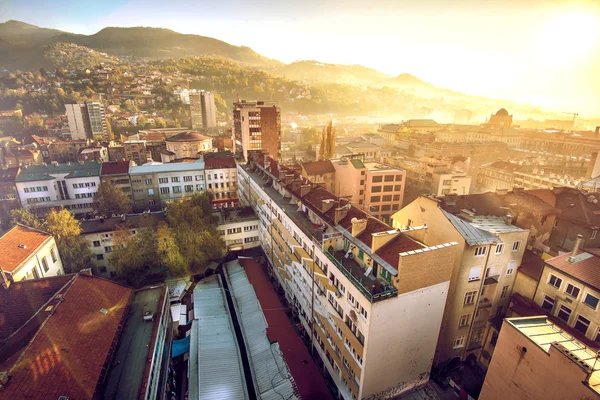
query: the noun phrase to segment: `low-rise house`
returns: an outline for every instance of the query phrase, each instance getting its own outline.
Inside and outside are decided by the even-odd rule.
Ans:
[[[319,161],[307,162],[301,164],[302,172],[302,176],[303,176],[315,184],[321,184],[324,188],[333,193],[335,192],[336,172],[335,168],[330,160],[323,160]]]
[[[36,279],[44,277],[60,275],[64,274],[64,270],[54,237],[45,232],[19,224],[15,226],[0,237],[0,249],[2,249],[2,255],[0,258],[0,270],[3,276],[7,279],[14,282],[29,279]]]

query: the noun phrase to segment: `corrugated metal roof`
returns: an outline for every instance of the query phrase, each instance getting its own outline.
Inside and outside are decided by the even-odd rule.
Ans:
[[[440,208],[441,211],[452,224],[470,246],[477,245],[484,245],[502,242],[497,237],[490,233],[481,229],[477,228],[470,223]]]
[[[237,260],[226,264],[225,270],[230,290],[238,316],[244,339],[252,372],[255,389],[259,398],[265,400],[274,400],[298,398],[293,378],[284,359],[278,343],[271,344],[267,336],[267,323],[255,292],[245,272]]]
[[[190,371],[190,392],[189,399],[214,400],[248,399],[247,384],[245,380],[241,358],[220,278],[217,274],[200,281],[194,290],[194,311],[195,319],[192,324],[189,367]]]

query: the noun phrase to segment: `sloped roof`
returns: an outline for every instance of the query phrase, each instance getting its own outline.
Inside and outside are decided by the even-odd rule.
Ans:
[[[382,126],[381,126],[380,130],[383,131],[393,132],[397,132],[401,127],[401,125],[397,124],[387,124]]]
[[[518,271],[532,278],[538,282],[543,272],[544,265],[544,261],[538,256],[534,253],[528,250],[526,250],[523,255],[521,264],[518,268]]]
[[[558,214],[561,212],[543,200],[527,191],[512,191],[505,194],[500,194],[493,192],[455,196],[452,196],[452,201],[447,197],[442,198],[440,202],[441,206],[446,210],[455,214],[464,209],[471,211],[479,215],[484,215],[503,216],[510,212],[526,212],[535,215],[543,215]]]
[[[494,235],[484,230],[477,228],[470,223],[442,209],[440,210],[470,246],[491,244],[500,242],[500,240]]]
[[[499,109],[495,114],[497,116],[508,116],[509,114],[507,110],[503,108]]]
[[[43,180],[51,180],[56,178],[52,175],[67,174],[65,178],[88,176],[99,176],[100,172],[101,164],[94,161],[88,161],[84,162],[65,163],[56,165],[53,164],[28,166],[27,168],[21,168],[15,180],[17,182],[23,182]]]
[[[318,161],[303,163],[301,164],[304,169],[308,175],[322,175],[328,173],[335,173],[335,168],[330,160],[322,160]]]
[[[21,264],[37,251],[37,250],[44,242],[52,237],[50,234],[20,224],[15,226],[3,235],[0,239],[0,247],[1,251],[0,262],[0,268],[7,272],[15,272]]]
[[[195,142],[208,140],[212,139],[210,137],[203,135],[197,132],[183,132],[176,135],[165,139],[166,142]]]
[[[109,356],[132,294],[131,289],[102,278],[78,274],[64,292],[64,300],[55,302],[53,311],[47,314],[44,324],[19,355],[18,363],[14,355],[2,365],[3,370],[9,370],[11,379],[9,384],[0,390],[0,396],[11,399],[56,398],[60,395],[75,399],[92,398],[100,381],[108,366]],[[107,310],[106,314],[100,310]]]
[[[13,183],[19,170],[18,166],[13,168],[9,168],[1,170],[0,171],[0,182],[4,183],[9,182]]]
[[[547,260],[544,262],[549,266],[558,270],[574,278],[587,285],[591,286],[600,291],[600,257],[590,252],[579,250],[573,262],[568,261],[572,254],[570,252]]]
[[[403,124],[407,127],[438,127],[439,125],[437,122],[431,119],[410,119]]]

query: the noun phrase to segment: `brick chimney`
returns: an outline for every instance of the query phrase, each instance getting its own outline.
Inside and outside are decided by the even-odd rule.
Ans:
[[[398,236],[400,232],[399,230],[391,230],[389,231],[376,233],[372,234],[372,240],[371,251],[374,253],[380,248],[391,240]]]
[[[353,218],[351,222],[352,224],[352,236],[355,237],[357,236],[365,230],[367,225],[368,220],[366,219],[361,219]]]
[[[300,196],[303,197],[307,195],[312,189],[312,185],[310,184],[305,184],[300,186]]]
[[[574,263],[575,257],[576,257],[580,247],[583,239],[583,235],[579,234],[578,233],[576,241],[570,256],[568,257],[567,261],[572,263],[573,261]]]
[[[344,218],[345,218],[347,214],[350,207],[347,205],[348,206],[338,207],[335,209],[334,224],[335,225],[336,225]]]
[[[333,207],[335,200],[331,199],[323,199],[321,205],[321,212],[324,213],[325,213]]]

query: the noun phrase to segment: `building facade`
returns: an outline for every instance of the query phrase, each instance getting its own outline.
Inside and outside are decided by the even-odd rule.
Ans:
[[[311,345],[323,362],[326,372],[344,399],[386,399],[420,386],[428,381],[452,267],[454,244],[449,243],[428,247],[368,215],[321,187],[312,185],[297,173],[278,164],[274,159],[266,157],[253,160],[249,165],[238,165],[238,191],[242,203],[251,205],[260,219],[259,228],[260,243],[270,264],[270,272],[284,292],[286,299],[300,319],[302,326],[311,337]]]
[[[125,193],[133,203],[133,198],[130,178],[129,173],[129,169],[134,163],[130,161],[117,161],[115,162],[106,162],[101,165],[100,180],[101,184],[107,183],[111,184]]]
[[[214,96],[211,92],[201,91],[196,93],[188,93],[191,115],[192,129],[211,128],[217,126],[216,117],[216,109],[214,100]]]
[[[276,159],[280,159],[281,145],[281,121],[280,110],[276,103],[266,103],[262,101],[251,102],[243,101],[234,102],[233,117],[233,128],[232,133],[233,147],[233,151],[236,157],[248,160],[248,152],[258,150],[266,151]]]
[[[165,139],[166,149],[161,155],[161,161],[165,163],[188,158],[191,159],[195,159],[199,158],[204,154],[213,150],[212,142],[212,138],[200,134],[196,132],[185,132]]]
[[[450,241],[458,243],[458,248],[453,261],[454,265],[443,322],[435,358],[436,365],[457,358],[464,360],[469,356],[478,357],[483,345],[485,335],[489,328],[489,320],[502,317],[508,308],[517,268],[520,264],[527,243],[528,231],[512,225],[500,217],[478,216],[466,210],[459,215],[454,215],[442,209],[438,200],[427,197],[420,197],[392,216],[394,229],[406,229],[406,234],[420,239],[426,244]]]
[[[60,275],[64,274],[62,262],[54,237],[45,232],[19,224],[15,226],[0,237],[0,248],[2,248],[2,259],[0,262],[0,270],[3,276],[10,281],[15,282],[28,279],[35,279]]]
[[[212,200],[213,208],[232,208],[238,205],[237,187],[238,183],[237,174],[237,169],[234,156],[230,151],[222,152],[208,153],[204,155],[204,162],[206,182],[206,189],[214,195]]]
[[[107,140],[108,136],[104,106],[98,102],[88,102],[80,104],[65,104],[66,113],[70,132],[70,138],[75,140],[90,139],[97,137]]]
[[[55,207],[63,207],[75,214],[82,214],[92,211],[93,199],[100,183],[100,172],[101,164],[95,162],[64,163],[62,164],[54,163],[43,166],[34,166],[21,169],[15,179],[16,188],[23,208],[35,212],[44,213]]]
[[[19,166],[14,168],[9,168],[0,170],[0,202],[9,201],[19,201],[18,193],[15,184],[15,180],[17,175],[19,171]]]

